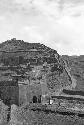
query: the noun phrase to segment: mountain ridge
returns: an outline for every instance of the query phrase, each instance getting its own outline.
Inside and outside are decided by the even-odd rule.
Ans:
[[[51,48],[44,45],[45,44],[37,43],[33,43],[25,42],[22,40],[16,40],[16,38],[12,38],[14,39],[8,40],[0,44],[0,51],[10,51],[17,50],[15,51],[19,50],[28,51],[32,49],[35,49],[40,51],[41,50],[45,50],[46,51],[51,50],[56,53],[57,53],[57,51],[53,49],[51,49]]]

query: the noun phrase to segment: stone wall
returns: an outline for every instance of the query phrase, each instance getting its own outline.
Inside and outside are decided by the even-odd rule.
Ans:
[[[26,103],[27,101],[27,97],[28,85],[20,84],[19,85],[19,106],[20,106]]]
[[[4,81],[0,82],[0,98],[3,100],[4,104],[9,106],[13,104],[19,105],[19,88],[17,83],[16,82],[8,81]]]
[[[34,85],[36,84],[31,84],[33,85],[28,86],[27,97],[28,102],[33,103],[33,98],[35,95],[38,99],[40,95],[42,95],[41,85],[40,84]]]
[[[36,96],[37,98],[38,100],[39,98],[42,94],[42,87],[40,83],[41,82],[36,82],[34,83],[31,79],[30,84],[28,80],[27,80],[25,81],[21,84],[19,84],[19,106],[21,106],[25,104],[26,103],[33,103],[33,97]]]

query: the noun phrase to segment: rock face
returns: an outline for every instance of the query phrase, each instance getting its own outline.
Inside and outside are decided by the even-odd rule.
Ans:
[[[8,113],[8,106],[4,104],[2,100],[0,100],[0,124],[5,124],[6,123],[7,125],[8,117],[7,119]]]
[[[67,86],[69,86],[73,83],[72,82],[70,78],[71,77],[69,73],[67,71],[65,67],[65,65],[63,61],[60,57],[61,57],[57,52],[57,51],[50,48],[42,44],[38,43],[31,43],[25,42],[21,40],[17,40],[15,39],[16,38],[9,40],[0,44],[0,79],[2,82],[4,78],[5,81],[12,79],[13,80],[18,80],[19,90],[19,104],[23,104],[25,102],[30,100],[31,103],[34,96],[38,97],[37,99],[37,103],[40,99],[39,97],[47,95],[54,92],[58,92],[60,91]]]

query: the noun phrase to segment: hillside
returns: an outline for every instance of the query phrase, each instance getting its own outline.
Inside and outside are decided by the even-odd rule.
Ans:
[[[3,58],[8,58],[8,57],[12,58],[12,56],[15,57],[20,57],[18,56],[24,57],[24,59],[30,58],[34,57],[33,58],[39,57],[39,58],[44,56],[45,57],[50,56],[54,57],[53,56],[55,57],[55,53],[58,58],[59,55],[56,50],[54,50],[42,44],[38,43],[31,43],[25,42],[21,40],[16,40],[15,38],[4,42],[1,44],[0,45],[0,57]]]
[[[74,76],[77,81],[77,85],[75,89],[77,90],[81,90],[84,91],[84,55],[76,56],[70,56],[64,55],[61,57],[65,60],[66,60],[67,63],[69,68],[71,69],[70,73]]]
[[[30,124],[41,124],[43,125],[48,124],[52,125],[58,124],[56,125],[63,124],[72,124],[70,125],[77,123],[81,125],[84,122],[82,118],[76,117],[75,115],[69,116],[71,114],[67,114],[67,112],[63,112],[63,105],[62,107],[63,102],[59,104],[59,100],[57,105],[49,105],[48,110],[44,109],[46,103],[49,104],[50,97],[53,97],[52,98],[57,96],[58,98],[62,97],[64,91],[67,92],[70,90],[71,93],[74,90],[83,90],[83,76],[84,70],[83,72],[84,67],[83,65],[84,59],[83,61],[83,56],[77,57],[62,56],[57,53],[57,51],[50,48],[42,44],[38,43],[31,43],[25,42],[21,40],[17,40],[14,38],[15,39],[8,40],[0,44],[0,86],[1,98],[2,102],[9,106],[12,105],[14,109],[11,108],[11,117],[13,117],[14,118],[10,120],[10,115],[8,119],[9,123],[8,124],[14,123],[27,125],[27,123]],[[74,103],[68,103],[68,102],[64,100],[64,105],[65,105],[64,109],[69,109],[67,108],[76,104]],[[58,108],[61,111],[57,113],[56,109]],[[38,110],[34,109],[35,103]],[[37,107],[41,106],[41,110]],[[51,109],[50,111],[50,106],[51,106],[52,111]],[[56,102],[57,104],[57,100],[56,98]],[[14,84],[15,86],[12,85]],[[79,91],[77,92],[80,93]]]
[[[57,52],[57,51],[50,48],[42,44],[38,43],[31,43],[25,42],[21,40],[17,40],[14,38],[15,39],[8,40],[0,44],[0,81],[12,79],[14,77],[12,76],[17,76],[19,81],[23,80],[24,82],[24,78],[26,81],[29,77],[32,83],[39,83],[39,82],[44,75],[45,75],[44,79],[46,79],[48,89],[52,92],[57,90],[57,91],[63,87],[64,87],[71,84],[71,80],[70,80],[69,76],[66,71],[62,59],[60,59],[60,55]]]

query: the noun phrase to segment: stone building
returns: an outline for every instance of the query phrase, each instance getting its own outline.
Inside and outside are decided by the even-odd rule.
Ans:
[[[18,82],[16,81],[0,81],[0,99],[3,100],[3,103],[8,106],[9,106],[13,104],[15,104],[19,106],[19,89]]]
[[[20,106],[26,103],[42,103],[43,101],[42,96],[46,94],[47,92],[45,81],[42,81],[41,79],[41,81],[37,83],[33,83],[31,80],[30,84],[28,80],[26,80],[26,81],[22,83],[20,82],[18,82],[19,88],[19,104]]]
[[[9,81],[1,81],[0,84],[0,99],[4,101],[2,102],[9,107],[14,104],[18,106],[21,106],[26,103],[42,103],[42,96],[46,95],[47,91],[46,87],[45,80],[40,80],[40,82],[38,82],[34,83],[31,79],[30,83],[29,80],[24,80],[23,82],[19,81],[16,81],[13,80]]]

